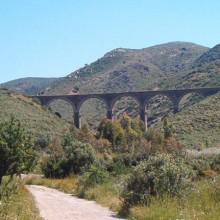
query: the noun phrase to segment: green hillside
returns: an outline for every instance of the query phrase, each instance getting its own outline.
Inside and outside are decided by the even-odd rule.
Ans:
[[[33,133],[36,138],[43,136],[43,137],[50,136],[61,135],[63,131],[69,128],[69,123],[59,118],[55,115],[42,107],[31,99],[19,94],[6,90],[0,89],[0,121],[6,121],[12,116],[20,120],[23,125],[27,128],[29,132]]]
[[[190,107],[184,108],[181,112],[170,118],[170,120],[174,126],[177,137],[180,141],[188,147],[194,148],[213,147],[220,146],[220,94],[216,94],[216,95],[209,97],[194,105]]]

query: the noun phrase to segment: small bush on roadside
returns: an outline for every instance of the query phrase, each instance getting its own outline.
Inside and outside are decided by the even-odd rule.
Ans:
[[[109,176],[108,172],[103,168],[100,167],[96,165],[93,165],[89,170],[85,172],[82,179],[84,179],[84,183],[86,183],[83,185],[92,186],[93,186],[97,184],[101,184],[105,182]]]
[[[153,156],[149,157],[149,159],[140,163],[135,169],[129,180],[127,185],[122,195],[124,202],[125,207],[129,207],[141,203],[149,203],[151,196],[162,196],[163,194],[176,195],[178,194],[189,185],[189,180],[192,174],[191,169],[186,165],[182,159],[178,158],[174,158],[174,156],[167,154],[159,154],[161,155]]]
[[[84,197],[84,194],[88,188],[94,187],[95,185],[102,184],[107,181],[107,180],[109,177],[109,173],[103,168],[98,165],[92,165],[91,168],[84,173],[83,176],[81,176],[77,190],[78,194],[80,197]]]

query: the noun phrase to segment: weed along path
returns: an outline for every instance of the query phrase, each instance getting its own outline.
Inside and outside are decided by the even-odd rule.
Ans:
[[[69,194],[66,194],[57,190],[41,186],[29,185],[31,186],[27,186],[28,190],[32,193],[36,202],[37,208],[39,209],[41,217],[46,220],[118,220],[121,218],[116,217],[115,213],[112,212],[108,209],[103,207],[92,201],[88,201],[83,199],[80,199]]]

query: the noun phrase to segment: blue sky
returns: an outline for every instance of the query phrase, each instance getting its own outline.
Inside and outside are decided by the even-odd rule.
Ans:
[[[220,43],[220,0],[122,0],[0,0],[0,82],[23,77],[37,76],[42,77],[55,77],[64,76],[87,63],[93,62],[110,50],[118,47],[133,48],[141,48],[171,41],[189,41],[211,47]]]

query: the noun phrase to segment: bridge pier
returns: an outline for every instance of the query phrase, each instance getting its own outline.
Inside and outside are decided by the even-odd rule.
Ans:
[[[80,129],[81,127],[80,114],[80,112],[74,112],[74,124],[76,128]]]
[[[106,114],[107,118],[107,119],[112,120],[113,118],[113,111],[114,110],[111,109],[107,110],[107,116]]]
[[[175,114],[179,112],[179,102],[174,102],[173,107],[173,114]]]

